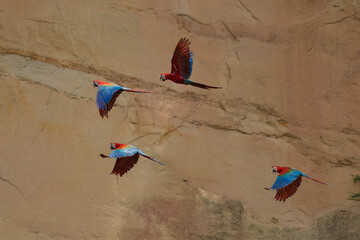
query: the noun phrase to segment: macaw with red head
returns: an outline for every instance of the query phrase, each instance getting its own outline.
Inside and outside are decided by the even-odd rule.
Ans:
[[[110,143],[110,149],[113,151],[108,155],[101,154],[99,155],[103,158],[116,158],[116,162],[112,171],[111,174],[119,175],[122,176],[128,171],[136,164],[138,160],[140,155],[158,163],[162,165],[166,165],[164,163],[160,162],[153,158],[147,155],[135,147],[127,144],[114,143]]]
[[[268,190],[272,189],[277,191],[275,198],[277,201],[281,201],[285,202],[285,200],[293,195],[297,190],[301,183],[302,179],[302,177],[305,177],[312,180],[325,185],[332,187],[332,186],[328,184],[318,180],[311,178],[310,176],[303,173],[293,168],[287,167],[272,166],[272,172],[276,173],[280,173],[279,174],[275,182],[271,188],[266,188],[264,189]]]
[[[171,61],[171,73],[163,73],[159,76],[161,81],[170,80],[178,84],[182,84],[189,85],[205,89],[217,89],[222,87],[216,87],[198,83],[189,80],[192,72],[193,56],[192,50],[190,52],[189,46],[191,42],[185,38],[181,38],[176,47]]]
[[[123,91],[141,93],[149,93],[148,91],[136,90],[120,86],[115,84],[102,81],[98,80],[94,80],[93,83],[94,87],[98,88],[96,101],[99,111],[100,115],[103,119],[104,116],[108,117],[108,113],[112,108],[117,98]]]

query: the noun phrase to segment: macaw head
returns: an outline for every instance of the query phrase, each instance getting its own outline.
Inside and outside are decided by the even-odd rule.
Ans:
[[[100,82],[99,80],[94,80],[93,83],[94,87],[98,87]]]
[[[275,173],[279,173],[280,171],[279,167],[277,166],[272,166],[272,172]]]
[[[115,143],[110,143],[110,150],[114,150],[118,147],[116,146],[120,144]]]
[[[116,149],[115,144],[116,143],[110,143],[110,150],[115,150]]]
[[[110,143],[110,149],[113,150],[120,148],[118,147],[122,147],[127,144],[114,143]]]
[[[161,81],[165,81],[166,79],[166,75],[167,74],[164,73],[160,74],[160,79]]]

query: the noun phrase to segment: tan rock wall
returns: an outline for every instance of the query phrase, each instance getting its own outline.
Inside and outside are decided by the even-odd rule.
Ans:
[[[0,109],[0,189],[4,196],[0,198],[0,234],[8,239],[184,239],[285,239],[298,239],[358,239],[360,234],[359,203],[347,200],[348,194],[359,190],[351,181],[350,173],[358,173],[360,167],[359,26],[359,1],[199,1],[0,1],[0,78],[2,83]],[[170,71],[171,54],[179,37],[190,37],[195,56],[192,80],[212,85],[223,86],[222,90],[207,91],[159,81],[159,73]],[[282,204],[273,200],[275,193],[262,189],[272,184],[276,176],[269,173],[272,165],[291,166],[333,185],[333,189],[305,180],[294,197]],[[114,162],[99,158],[98,153],[109,152],[107,144],[114,141],[130,143],[167,164],[165,168],[143,159],[121,179],[109,174]],[[121,94],[108,119],[100,119],[95,102],[96,91],[90,82],[95,79],[104,79],[129,87],[151,90],[151,95]]]

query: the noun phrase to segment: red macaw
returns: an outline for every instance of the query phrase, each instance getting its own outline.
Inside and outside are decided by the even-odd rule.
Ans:
[[[174,51],[173,56],[171,62],[171,74],[165,73],[160,74],[160,80],[164,81],[166,80],[170,80],[178,84],[182,84],[189,85],[205,89],[217,89],[222,87],[207,86],[209,85],[197,83],[190,80],[189,79],[192,73],[193,53],[190,51],[189,46],[191,42],[185,38],[181,38],[176,47]]]
[[[116,158],[116,162],[112,171],[111,174],[119,175],[122,176],[128,171],[137,163],[139,156],[140,155],[158,163],[162,165],[166,165],[162,163],[147,155],[135,147],[127,144],[111,143],[109,148],[113,151],[108,155],[101,154],[99,155],[103,158]]]
[[[123,87],[115,84],[102,81],[98,80],[93,80],[94,87],[98,87],[97,96],[96,101],[99,112],[102,118],[105,116],[108,117],[108,113],[112,108],[118,96],[124,91],[130,92],[145,93],[149,93],[148,91],[136,90]]]
[[[277,191],[275,198],[277,201],[281,201],[285,202],[286,199],[290,197],[296,192],[298,187],[300,186],[302,180],[302,176],[312,180],[331,187],[334,187],[330,185],[321,181],[314,179],[307,175],[293,168],[287,167],[272,166],[272,172],[276,172],[279,173],[279,174],[275,182],[271,188],[264,188],[267,190],[273,189]]]

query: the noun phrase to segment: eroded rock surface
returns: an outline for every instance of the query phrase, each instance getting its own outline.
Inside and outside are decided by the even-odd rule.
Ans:
[[[20,1],[0,1],[0,114],[0,191],[0,235],[7,239],[287,239],[360,239],[360,203],[347,200],[348,193],[359,191],[352,182],[349,173],[358,173],[360,168],[360,114],[359,1],[212,1],[75,1]],[[209,84],[223,86],[222,90],[206,91],[157,80],[160,73],[170,71],[171,54],[179,37],[190,37],[195,56],[192,80]],[[275,193],[262,189],[272,184],[276,176],[270,173],[271,165],[292,166],[333,185],[333,189],[305,180],[295,196],[284,203],[273,201]],[[108,144],[113,141],[131,143],[166,164],[165,168],[142,158],[122,179],[109,174],[114,162],[100,158],[99,153],[108,153]],[[128,87],[150,90],[152,95],[122,93],[108,119],[101,119],[95,104],[96,89],[91,86],[94,79],[108,80]]]

